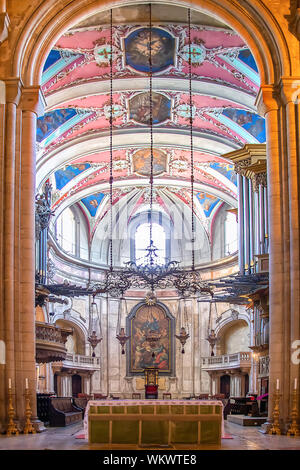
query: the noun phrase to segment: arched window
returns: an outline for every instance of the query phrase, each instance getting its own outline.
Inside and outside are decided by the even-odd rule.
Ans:
[[[57,221],[56,228],[56,235],[59,245],[67,252],[71,254],[76,254],[76,229],[75,218],[73,212],[68,208],[62,212]]]
[[[235,214],[231,212],[227,212],[227,214],[225,220],[225,256],[229,255],[236,252],[238,248],[238,239],[237,234],[238,226]]]
[[[147,248],[150,244],[150,223],[143,223],[137,227],[134,238],[135,242],[135,259],[137,264],[142,264],[147,253]],[[157,249],[156,253],[157,257],[155,259],[158,264],[165,264],[166,260],[166,236],[164,228],[160,225],[155,222],[152,226],[152,239],[154,244]]]

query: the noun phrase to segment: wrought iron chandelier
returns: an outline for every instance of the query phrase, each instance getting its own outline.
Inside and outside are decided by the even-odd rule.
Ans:
[[[149,245],[146,249],[146,254],[142,262],[130,261],[126,263],[123,269],[115,270],[113,266],[113,180],[113,65],[113,40],[112,9],[110,17],[110,131],[110,176],[109,180],[110,190],[110,229],[109,252],[109,269],[106,273],[103,281],[93,286],[94,292],[106,292],[112,297],[121,298],[129,288],[150,289],[153,294],[158,289],[175,288],[181,298],[188,297],[203,293],[213,294],[207,282],[202,280],[200,272],[195,270],[195,231],[194,198],[194,169],[193,146],[193,115],[191,53],[191,26],[190,9],[188,9],[189,55],[189,97],[190,117],[191,191],[191,211],[192,251],[191,270],[179,267],[179,262],[172,260],[162,264],[157,254],[158,250],[153,241],[153,226],[152,221],[153,217],[154,169],[153,136],[153,98],[152,81],[153,77],[152,54],[152,19],[151,4],[149,4],[149,89],[150,127],[150,176],[149,180],[150,192],[150,198]]]

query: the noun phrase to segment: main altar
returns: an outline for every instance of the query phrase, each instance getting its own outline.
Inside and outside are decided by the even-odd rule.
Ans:
[[[145,446],[154,445],[191,444],[195,445],[206,444],[220,444],[223,431],[223,405],[221,401],[187,400],[148,400],[101,400],[89,401],[85,411],[84,424],[85,435],[89,443],[131,445]]]

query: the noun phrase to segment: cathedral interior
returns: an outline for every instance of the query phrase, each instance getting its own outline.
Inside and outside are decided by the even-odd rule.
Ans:
[[[300,88],[300,1],[232,0],[154,1],[148,4],[138,0],[109,2],[102,0],[0,0],[0,272],[0,449],[32,448],[29,439],[53,441],[53,449],[62,447],[54,440],[72,431],[86,448],[116,449],[152,445],[174,448],[242,448],[242,435],[249,436],[249,448],[300,449],[300,308],[299,301],[300,133],[299,100]],[[69,434],[68,449],[76,447]]]

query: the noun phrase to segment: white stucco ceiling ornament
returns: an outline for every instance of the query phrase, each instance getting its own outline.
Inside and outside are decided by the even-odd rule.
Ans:
[[[114,160],[113,163],[113,170],[115,171],[119,171],[124,170],[129,168],[129,164],[127,160],[121,159],[119,160]]]
[[[52,204],[54,204],[60,199],[61,195],[61,191],[60,191],[56,189],[57,190],[52,191],[51,200]]]
[[[101,67],[107,67],[110,65],[111,55],[111,50],[112,52],[112,56],[113,60],[116,60],[117,56],[121,53],[120,52],[114,45],[112,47],[110,44],[104,43],[104,45],[102,40],[102,44],[97,44],[97,40],[96,43],[93,53],[94,53],[94,57],[97,64]]]
[[[171,171],[170,172],[172,175],[172,170],[174,169],[180,172],[181,171],[187,171],[189,167],[189,164],[187,160],[183,158],[181,159],[172,160],[169,165]]]
[[[118,117],[125,113],[126,113],[126,109],[121,105],[116,103],[117,104],[113,104],[112,107],[109,105],[105,105],[103,109],[104,115],[107,118],[105,119],[110,119],[111,113],[112,112],[113,119]]]

